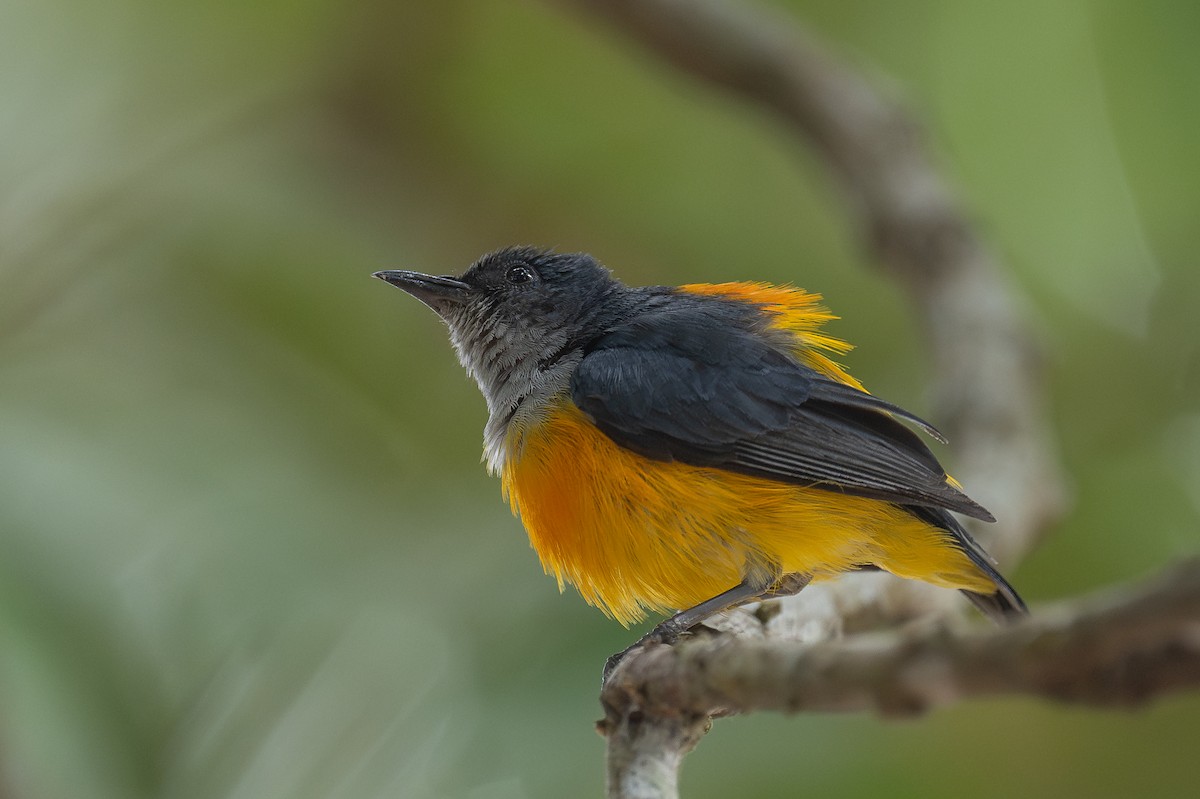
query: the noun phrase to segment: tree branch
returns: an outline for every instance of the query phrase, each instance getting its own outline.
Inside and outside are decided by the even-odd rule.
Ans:
[[[1024,306],[1010,290],[995,256],[975,232],[955,193],[939,175],[924,141],[923,129],[879,76],[867,81],[789,18],[716,0],[558,0],[602,18],[681,71],[764,108],[819,154],[847,201],[848,212],[873,256],[915,303],[933,355],[935,417],[956,442],[957,472],[976,497],[1001,520],[989,528],[971,524],[972,531],[1002,563],[1013,564],[1032,547],[1064,508],[1062,483],[1041,403],[1040,352],[1026,325]],[[1071,690],[1102,702],[1109,685],[1103,679],[1125,678],[1129,692],[1110,695],[1132,699],[1137,694],[1136,676],[1120,668],[1132,662],[1105,648],[1105,625],[1128,617],[1114,608],[1111,612],[1085,611],[1063,623],[1057,611],[993,636],[900,633],[802,647],[787,641],[830,642],[850,631],[893,625],[964,605],[953,593],[883,574],[851,575],[809,588],[765,618],[742,608],[724,623],[741,634],[690,643],[677,651],[660,646],[628,657],[604,689],[610,797],[675,796],[675,771],[714,713],[774,709],[863,709],[906,712],[974,694],[1020,691],[1065,697]],[[1195,672],[1195,624],[1169,639],[1169,629],[1136,623],[1113,642],[1129,646],[1134,658],[1160,656],[1162,684]],[[1070,655],[1090,645],[1098,681],[1073,683]],[[1035,660],[1042,650],[1042,672],[1022,672],[1021,664]],[[1032,660],[1013,661],[1003,654],[1014,645]],[[1156,650],[1150,629],[1163,631]]]
[[[845,712],[872,711],[887,716],[910,715],[968,698],[1007,695],[1024,695],[1100,707],[1134,707],[1162,694],[1200,687],[1200,558],[1193,558],[1136,587],[1108,591],[1086,599],[1040,608],[1036,615],[1018,625],[979,633],[955,634],[942,625],[851,636],[841,641],[808,645],[777,641],[737,642],[727,636],[697,638],[673,647],[656,646],[618,665],[601,697],[606,711],[604,730],[627,728],[629,719],[663,719],[676,726],[715,716],[764,710]]]

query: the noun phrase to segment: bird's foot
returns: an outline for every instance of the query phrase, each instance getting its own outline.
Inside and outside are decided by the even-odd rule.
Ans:
[[[635,651],[651,645],[671,645],[677,642],[681,636],[687,634],[688,630],[683,628],[672,618],[661,623],[639,639],[633,644],[621,651],[610,656],[606,661],[602,675],[602,687],[607,684],[609,677],[616,667],[620,663],[630,654]]]

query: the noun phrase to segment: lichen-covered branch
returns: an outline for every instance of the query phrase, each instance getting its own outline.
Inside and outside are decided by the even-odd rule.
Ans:
[[[910,297],[925,328],[932,360],[936,407],[932,415],[954,442],[958,477],[1001,520],[994,526],[970,528],[1003,565],[1010,566],[1031,548],[1061,512],[1064,492],[1042,404],[1039,349],[1027,326],[1026,310],[1005,279],[997,259],[976,233],[963,206],[935,166],[919,123],[902,102],[897,89],[877,74],[867,78],[790,19],[763,9],[712,0],[557,0],[602,19],[687,74],[766,110],[818,154],[847,201],[848,212],[868,251]],[[668,762],[677,767],[711,713],[723,706],[710,700],[733,687],[758,692],[758,701],[742,696],[726,710],[765,709],[784,672],[791,709],[853,706],[904,709],[950,700],[964,691],[983,692],[966,671],[943,674],[938,664],[973,665],[965,652],[960,660],[887,661],[910,645],[932,654],[942,645],[967,647],[952,638],[863,638],[828,644],[829,649],[795,647],[795,642],[833,642],[849,631],[886,627],[963,605],[953,593],[880,574],[854,574],[782,602],[767,620],[743,610],[725,623],[754,635],[725,636],[679,648],[643,651],[631,657],[605,691],[610,796],[674,796],[674,780],[642,779]],[[838,667],[858,665],[876,670],[857,678],[821,668],[835,651]],[[1040,620],[997,635],[1052,634]],[[914,669],[927,668],[924,694],[908,690]],[[701,697],[679,675],[706,674]],[[657,793],[641,790],[652,784],[667,785]]]
[[[657,646],[625,661],[613,672],[603,694],[607,728],[620,728],[628,718],[668,720],[672,724],[755,710],[848,712],[868,711],[886,715],[910,715],[968,698],[1008,695],[1032,696],[1099,707],[1132,707],[1164,694],[1200,688],[1200,561],[1200,557],[1175,566],[1140,586],[1107,591],[1095,597],[1040,608],[1034,616],[1016,626],[959,634],[941,625],[850,636],[842,640],[809,645],[776,641],[736,641],[728,636],[694,638],[674,647]]]
[[[607,775],[608,795],[620,799],[661,799],[678,795],[678,774],[682,760],[707,731],[710,723],[709,715],[676,712],[667,717],[644,715],[634,703],[626,703],[620,707],[613,707],[607,720],[601,723],[601,729],[608,737]]]

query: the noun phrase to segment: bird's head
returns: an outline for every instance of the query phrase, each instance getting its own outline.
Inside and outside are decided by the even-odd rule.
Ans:
[[[483,256],[460,276],[436,276],[401,270],[377,272],[375,276],[407,292],[436,312],[446,323],[460,360],[479,384],[492,409],[533,392],[552,377],[562,383],[559,364],[576,362],[584,344],[599,333],[599,320],[623,288],[598,261],[584,253],[561,254],[529,247],[503,249]]]

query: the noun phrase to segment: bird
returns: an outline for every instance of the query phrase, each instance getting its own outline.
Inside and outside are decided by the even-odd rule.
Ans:
[[[870,568],[960,591],[985,615],[1000,623],[1027,614],[1025,603],[954,514],[989,522],[996,519],[949,476],[917,432],[945,443],[938,429],[909,412],[870,393],[836,361],[852,347],[823,330],[833,317],[818,295],[796,287],[758,282],[701,283],[672,286],[627,287],[592,255],[520,246],[485,254],[457,277],[391,269],[373,274],[424,303],[445,322],[454,351],[487,400],[483,458],[524,527],[546,573],[625,626],[655,614],[670,614],[632,647],[608,659],[606,677],[621,656],[649,640],[670,643],[708,617],[742,604],[797,593],[807,584]]]

